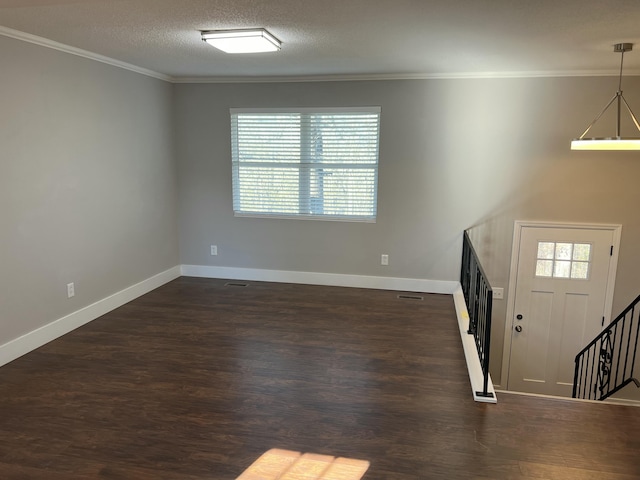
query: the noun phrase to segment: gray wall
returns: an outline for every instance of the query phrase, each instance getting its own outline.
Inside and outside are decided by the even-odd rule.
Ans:
[[[461,234],[465,228],[475,227],[493,284],[507,289],[514,219],[623,224],[623,232],[613,312],[618,312],[640,292],[640,225],[637,208],[640,203],[640,157],[638,153],[570,152],[569,141],[581,132],[615,92],[616,78],[485,79],[261,84],[176,85],[176,136],[179,167],[180,261],[184,264],[209,265],[450,280],[458,280]],[[229,117],[230,107],[343,106],[381,105],[381,124],[378,223],[370,224],[243,218],[234,218],[232,209]],[[496,301],[492,364],[493,379],[500,383],[506,301]],[[640,79],[624,79],[630,105],[640,105]],[[390,254],[390,266],[379,266],[380,253]],[[219,257],[209,257],[209,244],[218,244]],[[598,125],[613,126],[609,118],[603,118]]]
[[[176,171],[173,147],[173,86],[159,80],[68,54],[0,36],[0,221],[0,345],[178,264]],[[66,285],[75,281],[76,297],[67,300]]]
[[[640,292],[640,256],[635,251],[640,239],[637,207],[640,203],[640,161],[639,154],[572,152],[567,147],[615,91],[614,78],[565,78],[244,84],[172,85],[134,73],[0,36],[0,220],[0,295],[0,345],[179,263],[286,270],[449,280],[458,280],[461,232],[472,226],[493,285],[507,287],[514,220],[619,223],[624,225],[613,312],[618,312]],[[374,105],[382,106],[378,221],[374,224],[243,218],[232,217],[229,107],[343,106]],[[492,365],[494,379],[500,383],[506,300],[496,302]],[[630,105],[640,105],[640,78],[624,79]],[[66,283],[76,283],[76,298],[66,299]],[[390,254],[390,266],[379,266],[380,253]],[[219,245],[219,257],[208,256],[211,243]]]
[[[475,216],[456,205],[448,205],[457,181],[439,156],[443,140],[433,143],[424,133],[439,129],[441,121],[423,106],[444,102],[438,90],[426,89],[423,82],[329,82],[293,84],[181,85],[176,86],[176,118],[180,173],[180,201],[181,263],[206,265],[215,260],[217,265],[271,269],[450,280],[457,280],[456,266],[459,262],[460,223],[469,225]],[[234,218],[232,207],[229,119],[229,107],[312,106],[347,106],[378,105],[382,106],[377,224],[294,220]],[[214,243],[219,246],[219,257],[210,257],[208,245]],[[390,254],[389,266],[380,266],[381,253]],[[451,207],[456,210],[453,222]]]

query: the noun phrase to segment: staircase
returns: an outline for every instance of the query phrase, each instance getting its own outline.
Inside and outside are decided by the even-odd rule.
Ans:
[[[634,377],[634,371],[640,331],[640,294],[623,312],[583,349],[576,355],[573,391],[572,397],[577,398],[596,400],[604,400],[617,392],[632,382],[640,389],[640,381]]]

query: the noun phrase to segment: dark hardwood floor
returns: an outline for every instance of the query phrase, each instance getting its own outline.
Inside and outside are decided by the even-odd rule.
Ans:
[[[363,480],[477,479],[640,479],[640,408],[502,394],[497,405],[473,403],[451,296],[426,294],[424,301],[397,298],[397,292],[252,282],[249,287],[224,286],[225,281],[182,277],[17,360],[0,369],[0,479],[136,479],[233,480],[265,450],[278,448],[368,460],[372,463]]]

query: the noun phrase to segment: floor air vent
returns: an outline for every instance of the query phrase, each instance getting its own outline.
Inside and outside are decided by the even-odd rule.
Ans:
[[[424,297],[419,295],[405,294],[401,294],[397,295],[397,298],[403,300],[424,300]]]
[[[223,286],[228,287],[248,287],[249,285],[248,283],[238,282],[228,282]]]

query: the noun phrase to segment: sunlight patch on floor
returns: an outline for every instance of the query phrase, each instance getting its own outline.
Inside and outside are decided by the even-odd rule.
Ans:
[[[239,480],[360,480],[369,467],[369,461],[344,458],[335,458],[331,456],[308,453],[303,454],[293,451],[277,449],[271,449],[261,456],[236,479]]]

